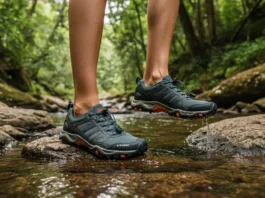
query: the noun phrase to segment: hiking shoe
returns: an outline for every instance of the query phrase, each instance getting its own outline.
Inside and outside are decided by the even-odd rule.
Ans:
[[[134,95],[134,99],[132,102],[132,106],[134,110],[150,112],[150,113],[155,112],[163,112],[167,113],[172,116],[175,116],[179,118],[188,119],[199,118],[203,118],[207,116],[215,114],[217,110],[217,106],[215,103],[203,101],[192,99],[196,96],[190,92],[187,88],[185,84],[180,81],[176,80],[172,80],[168,74],[159,82],[153,85],[146,87],[143,80],[137,80],[137,87]],[[179,83],[188,91],[188,95],[183,92],[179,89],[177,85]]]
[[[70,107],[64,123],[63,130],[61,133],[59,138],[61,139],[63,143],[74,144],[78,146],[86,146],[96,157],[115,158],[113,159],[125,158],[142,155],[143,153],[147,151],[148,145],[145,139],[135,137],[126,132],[117,124],[115,119],[113,115],[99,103],[93,107],[87,113],[80,117],[74,117],[73,111],[73,107]]]

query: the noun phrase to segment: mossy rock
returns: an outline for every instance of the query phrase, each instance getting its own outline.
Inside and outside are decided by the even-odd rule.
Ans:
[[[11,107],[13,106],[27,108],[39,109],[43,109],[43,104],[30,95],[26,93],[22,92],[17,89],[12,87],[5,84],[1,84],[0,82],[0,101],[6,104]]]
[[[253,104],[257,106],[263,111],[265,111],[265,97],[263,98],[258,100],[253,103]]]
[[[208,95],[211,100],[215,102],[221,107],[230,107],[240,100],[241,102],[251,103],[257,99],[265,97],[265,64],[253,68],[242,72],[241,72],[230,78],[223,81],[216,87],[210,91]]]

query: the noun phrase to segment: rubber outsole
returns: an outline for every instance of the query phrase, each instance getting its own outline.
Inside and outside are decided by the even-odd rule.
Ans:
[[[81,137],[79,135],[66,132],[67,131],[63,131],[62,133],[61,131],[59,138],[62,142],[62,143],[74,145],[88,148],[91,154],[98,158],[113,159],[126,159],[142,155],[146,152],[148,148],[148,144],[145,142],[141,142],[138,146],[137,150],[122,151],[120,150],[111,150],[105,149],[97,145],[93,145],[89,143]]]
[[[171,116],[184,119],[196,119],[205,118],[213,115],[216,114],[217,110],[217,106],[215,103],[210,110],[204,111],[186,111],[178,109],[174,109],[167,106],[158,102],[154,101],[145,101],[133,100],[131,105],[133,109],[133,110],[137,111],[153,113],[157,113],[162,112],[166,113]]]

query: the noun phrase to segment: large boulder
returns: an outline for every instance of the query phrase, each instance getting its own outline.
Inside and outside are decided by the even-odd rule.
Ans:
[[[49,159],[72,159],[80,157],[84,155],[88,155],[87,151],[81,149],[77,147],[66,144],[61,143],[61,142],[58,137],[54,136],[52,137],[44,137],[33,141],[26,144],[23,149],[22,151],[22,155],[27,158],[36,159],[44,158]]]
[[[43,109],[43,104],[38,100],[33,97],[29,94],[28,94],[10,86],[3,84],[0,83],[0,101],[6,104],[11,107],[15,107],[13,106],[27,108],[39,109]]]
[[[216,102],[218,106],[223,107],[229,107],[235,104],[239,100],[243,102],[251,103],[256,100],[260,98],[265,97],[265,64],[264,64],[254,68],[244,71],[230,78],[223,81],[216,87],[209,92],[208,96],[212,101]]]
[[[55,126],[54,122],[50,114],[44,111],[28,109],[18,109],[5,107],[1,107],[0,110],[0,126],[6,125],[10,125],[17,128],[21,128],[29,132],[34,132],[43,131],[49,129],[56,127]]]
[[[261,114],[257,115],[243,117],[239,117],[230,119],[223,120],[209,125],[209,131],[207,126],[201,128],[193,133],[187,137],[186,141],[188,145],[204,151],[221,151],[226,152],[237,153],[244,156],[250,156],[265,155],[265,114]]]

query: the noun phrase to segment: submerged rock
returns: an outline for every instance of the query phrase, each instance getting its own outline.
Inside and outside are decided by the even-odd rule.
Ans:
[[[68,159],[80,157],[84,155],[87,155],[87,152],[82,150],[82,149],[77,147],[61,143],[61,142],[58,137],[54,136],[52,137],[44,137],[33,141],[26,144],[24,147],[22,151],[22,155],[25,157],[33,159],[47,158],[50,159]]]
[[[207,126],[201,128],[190,135],[186,140],[188,145],[204,151],[221,151],[226,152],[237,153],[244,156],[250,156],[265,155],[265,113],[260,115],[248,116],[229,119],[224,120],[209,125],[209,132]]]
[[[0,108],[0,126],[3,125],[10,125],[17,128],[18,127],[26,130],[29,132],[43,131],[49,129],[53,128],[55,127],[54,122],[51,116],[47,112],[38,110],[24,109],[4,108]]]
[[[223,81],[216,87],[210,91],[209,91],[208,95],[211,100],[217,103],[218,106],[223,107],[230,107],[235,104],[239,100],[243,102],[251,103],[260,98],[265,97],[265,64],[263,64],[254,68],[241,72],[232,77],[227,79]]]

